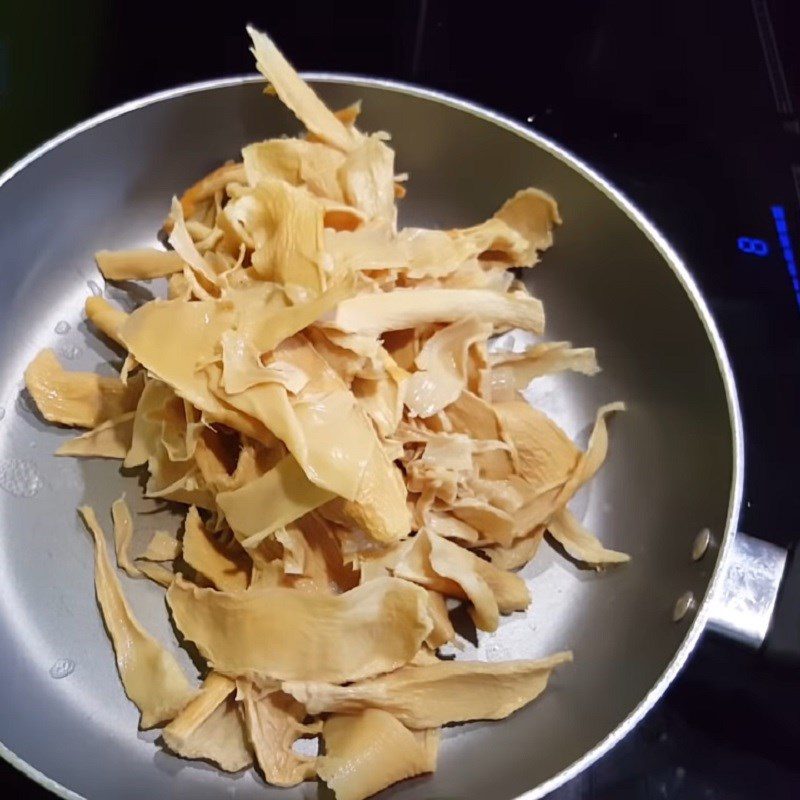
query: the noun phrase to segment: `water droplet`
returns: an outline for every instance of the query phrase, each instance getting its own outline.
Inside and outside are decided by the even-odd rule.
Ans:
[[[498,642],[490,642],[485,649],[486,659],[490,661],[500,661],[508,659],[509,655],[507,648]]]
[[[103,295],[103,291],[99,285],[95,281],[91,280],[87,282],[88,286],[93,295],[98,297]]]
[[[43,481],[35,465],[28,461],[17,459],[7,459],[0,462],[0,488],[16,497],[33,497],[43,485]]]
[[[60,348],[60,352],[65,358],[69,360],[73,360],[79,357],[83,352],[82,348],[74,344],[67,344]]]
[[[72,659],[66,658],[60,658],[51,667],[49,671],[50,676],[55,679],[61,679],[66,677],[74,671],[76,665]]]
[[[1,407],[0,408],[0,420],[2,420],[5,416],[5,408]]]
[[[65,334],[69,332],[71,328],[70,324],[66,320],[61,320],[56,324],[54,329],[57,334],[61,335]]]

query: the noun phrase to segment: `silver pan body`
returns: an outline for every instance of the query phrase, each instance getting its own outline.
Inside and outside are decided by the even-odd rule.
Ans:
[[[386,798],[538,798],[579,772],[626,734],[663,692],[692,650],[707,616],[706,598],[720,569],[738,512],[742,475],[741,431],[730,369],[708,311],[687,271],[652,226],[604,180],[551,142],[481,108],[431,92],[364,78],[311,75],[325,100],[335,108],[363,98],[363,129],[392,131],[398,169],[412,175],[400,215],[403,225],[452,226],[479,222],[519,188],[535,184],[558,198],[565,222],[544,262],[526,276],[546,305],[549,337],[597,347],[603,371],[596,378],[565,376],[536,382],[528,398],[554,416],[583,445],[597,405],[622,398],[630,409],[613,420],[610,458],[598,477],[572,507],[607,545],[633,554],[632,564],[600,574],[579,569],[546,547],[523,572],[534,598],[529,613],[511,616],[467,654],[489,659],[530,658],[571,647],[575,663],[559,670],[542,699],[503,722],[466,725],[445,730],[437,774],[389,789]],[[74,511],[83,502],[94,504],[107,524],[107,506],[123,491],[138,499],[137,479],[120,477],[115,463],[56,459],[51,453],[71,433],[42,424],[21,388],[24,366],[41,347],[53,346],[70,369],[106,369],[120,357],[100,344],[82,318],[83,299],[94,290],[126,304],[124,293],[103,283],[91,259],[97,249],[153,245],[170,198],[249,142],[297,130],[297,123],[252,77],[180,88],[115,109],[55,139],[7,172],[0,187],[0,535],[0,736],[6,758],[64,797],[314,799],[315,784],[284,790],[267,787],[250,772],[231,778],[206,765],[173,759],[155,743],[156,734],[137,732],[137,711],[123,695],[93,593],[91,544]],[[174,640],[159,587],[122,578],[133,606],[144,625],[172,647]],[[708,526],[716,544],[700,563],[689,558],[694,536]],[[670,619],[676,599],[689,590],[699,603],[678,625]],[[166,523],[158,515],[142,517],[142,535]]]

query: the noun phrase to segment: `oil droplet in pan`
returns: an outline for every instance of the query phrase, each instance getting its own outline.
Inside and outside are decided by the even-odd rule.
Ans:
[[[83,353],[82,348],[76,345],[72,344],[68,344],[60,348],[60,352],[65,358],[69,360],[73,360],[79,357]]]
[[[60,320],[55,326],[54,330],[56,334],[63,335],[68,333],[71,329],[70,324],[64,320]]]
[[[98,297],[102,295],[103,291],[99,285],[95,281],[91,280],[87,282],[88,286],[93,295]]]
[[[0,462],[0,488],[13,496],[27,498],[35,496],[43,485],[43,481],[35,465],[28,461],[17,459],[6,459]]]
[[[72,659],[66,658],[61,658],[54,663],[49,670],[50,676],[55,679],[61,679],[66,677],[74,671],[75,667],[75,663]]]

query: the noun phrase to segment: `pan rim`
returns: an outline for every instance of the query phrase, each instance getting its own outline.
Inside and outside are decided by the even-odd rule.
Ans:
[[[725,391],[732,442],[732,476],[726,522],[716,562],[704,596],[682,642],[660,676],[648,692],[620,723],[601,740],[571,764],[537,786],[517,796],[516,800],[538,800],[575,777],[608,752],[637,725],[661,697],[683,667],[704,630],[710,614],[711,600],[721,583],[730,554],[741,507],[744,477],[744,446],[743,425],[734,375],[721,335],[697,284],[683,261],[650,220],[616,187],[573,153],[542,134],[478,103],[466,100],[445,92],[395,80],[345,73],[312,71],[301,73],[306,80],[388,90],[439,103],[492,123],[543,149],[573,169],[619,207],[656,249],[686,293],[700,319],[713,350]],[[48,140],[8,167],[0,176],[0,190],[24,169],[61,144],[103,123],[144,107],[186,95],[264,81],[258,73],[206,80],[182,85],[143,96],[111,108],[73,126]],[[86,800],[83,796],[47,776],[0,742],[0,756],[25,775],[57,796],[71,800]]]

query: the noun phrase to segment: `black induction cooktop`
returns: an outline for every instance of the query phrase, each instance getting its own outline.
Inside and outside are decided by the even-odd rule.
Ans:
[[[480,3],[413,0],[402,2],[274,2],[209,4],[178,1],[105,3],[98,0],[44,3],[33,0],[0,11],[0,168],[67,125],[122,101],[188,81],[252,71],[243,28],[246,20],[268,29],[299,67],[391,77],[442,89],[485,104],[545,133],[596,167],[650,216],[686,261],[707,298],[732,358],[745,416],[747,469],[742,529],[782,545],[795,542],[800,524],[797,457],[800,448],[800,61],[793,38],[800,33],[799,0],[572,0]],[[707,635],[677,682],[642,724],[598,764],[551,796],[557,800],[800,798],[800,672],[775,671],[758,656]],[[35,798],[46,794],[7,767],[0,767],[4,785]]]

